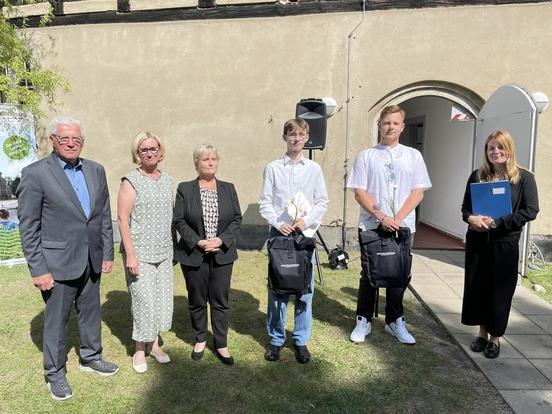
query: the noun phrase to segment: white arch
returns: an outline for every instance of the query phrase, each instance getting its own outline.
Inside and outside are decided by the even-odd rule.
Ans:
[[[413,98],[427,96],[434,96],[443,98],[453,102],[464,108],[472,114],[475,120],[485,101],[478,94],[460,85],[448,82],[440,81],[421,81],[404,86],[393,91],[381,99],[368,110],[372,118],[372,132],[373,142],[377,142],[378,138],[377,120],[382,109],[389,105],[399,105],[404,102]]]

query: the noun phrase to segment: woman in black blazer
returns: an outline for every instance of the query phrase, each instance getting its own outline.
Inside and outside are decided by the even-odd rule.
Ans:
[[[498,358],[500,351],[500,339],[506,331],[512,300],[516,287],[518,276],[519,241],[522,229],[526,223],[535,219],[539,210],[537,186],[533,174],[517,166],[513,139],[506,130],[499,130],[490,134],[485,142],[483,162],[480,168],[471,174],[466,187],[462,208],[463,220],[469,224],[466,236],[465,265],[465,279],[461,322],[466,325],[479,325],[479,333],[471,345],[472,352],[483,352],[486,358]],[[510,185],[512,213],[496,218],[473,214],[470,187],[471,183],[493,181],[508,180]]]
[[[217,150],[213,145],[204,144],[195,149],[193,157],[198,176],[195,180],[180,183],[177,190],[174,213],[175,225],[180,237],[175,249],[175,260],[180,263],[186,283],[192,327],[194,331],[196,343],[192,352],[192,359],[199,360],[203,357],[207,335],[207,301],[210,305],[215,354],[224,364],[233,365],[234,361],[227,348],[228,319],[229,308],[228,300],[233,263],[237,258],[236,240],[242,218],[237,195],[233,184],[217,180],[215,176],[217,172],[219,159]]]

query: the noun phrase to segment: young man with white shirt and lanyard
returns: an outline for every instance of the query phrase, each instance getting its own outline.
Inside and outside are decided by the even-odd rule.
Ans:
[[[378,120],[379,138],[378,144],[359,153],[354,163],[352,172],[346,187],[353,190],[360,207],[359,231],[370,231],[382,226],[384,230],[395,231],[402,227],[408,227],[410,231],[410,246],[412,246],[416,223],[415,210],[423,198],[424,191],[430,188],[431,184],[424,161],[420,152],[413,148],[399,144],[400,135],[405,127],[405,112],[397,105],[384,107]],[[415,339],[406,328],[403,309],[403,299],[405,288],[386,288],[385,331],[404,344],[415,345]],[[356,326],[350,337],[353,342],[364,342],[365,338],[371,331],[371,320],[375,310],[377,289],[371,285],[367,276],[362,273],[359,285],[356,316]]]
[[[285,122],[283,129],[283,138],[287,148],[284,156],[268,164],[264,170],[263,183],[259,202],[261,215],[271,227],[269,237],[281,235],[289,236],[293,231],[304,231],[312,234],[320,224],[328,204],[328,197],[322,171],[319,164],[304,157],[302,152],[309,135],[309,125],[304,119],[296,118]],[[280,352],[286,340],[285,330],[287,305],[290,295],[278,294],[269,289],[268,296],[267,330],[270,341],[269,347],[265,354],[265,360],[274,361],[280,359]],[[300,363],[308,363],[312,356],[306,346],[311,334],[312,326],[312,299],[314,286],[312,275],[308,293],[296,296],[294,315],[293,339],[296,359]],[[289,202],[299,196],[305,199],[311,207],[306,214],[295,219],[291,218],[287,210]]]

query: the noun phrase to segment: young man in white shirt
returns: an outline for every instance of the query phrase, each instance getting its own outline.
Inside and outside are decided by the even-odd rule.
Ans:
[[[296,118],[285,122],[283,129],[283,140],[286,144],[286,152],[284,156],[268,164],[264,171],[263,184],[259,202],[261,214],[271,227],[269,237],[280,235],[289,235],[294,231],[315,230],[320,224],[328,204],[328,197],[322,170],[317,163],[305,158],[302,152],[309,135],[309,125],[304,119]],[[279,360],[281,349],[286,341],[286,314],[289,295],[278,294],[268,289],[267,331],[270,341],[269,347],[265,354],[265,359],[269,361]],[[312,299],[314,287],[312,275],[308,293],[296,296],[294,315],[293,339],[296,359],[300,363],[307,363],[312,358],[307,346],[312,330]],[[290,217],[287,211],[288,202],[301,193],[312,208],[304,216],[294,219]]]
[[[405,112],[397,105],[391,105],[383,109],[378,121],[379,143],[373,147],[359,153],[354,163],[352,173],[346,186],[354,191],[355,197],[360,206],[359,231],[372,231],[381,225],[384,230],[395,231],[402,227],[410,227],[410,247],[412,243],[415,229],[415,209],[422,200],[424,191],[430,188],[431,184],[424,161],[420,152],[413,148],[399,144],[400,135],[404,129]],[[385,322],[386,321],[385,331],[404,344],[415,345],[415,338],[407,331],[403,311],[403,296],[406,288],[386,288]],[[372,286],[363,271],[360,279],[356,315],[357,324],[350,337],[353,342],[364,342],[365,338],[371,331],[371,319],[374,314],[377,290]]]

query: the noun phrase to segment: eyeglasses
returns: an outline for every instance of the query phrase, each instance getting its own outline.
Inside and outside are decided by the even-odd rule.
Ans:
[[[285,136],[288,141],[297,140],[304,140],[307,136],[307,134],[289,134]]]
[[[159,151],[159,147],[153,147],[149,148],[139,148],[137,151],[139,155],[146,155],[148,152],[154,155],[156,155]]]
[[[59,145],[67,145],[71,141],[76,145],[81,146],[84,140],[84,137],[80,136],[80,137],[63,136],[59,136],[54,134],[53,134],[51,135],[55,138]]]

